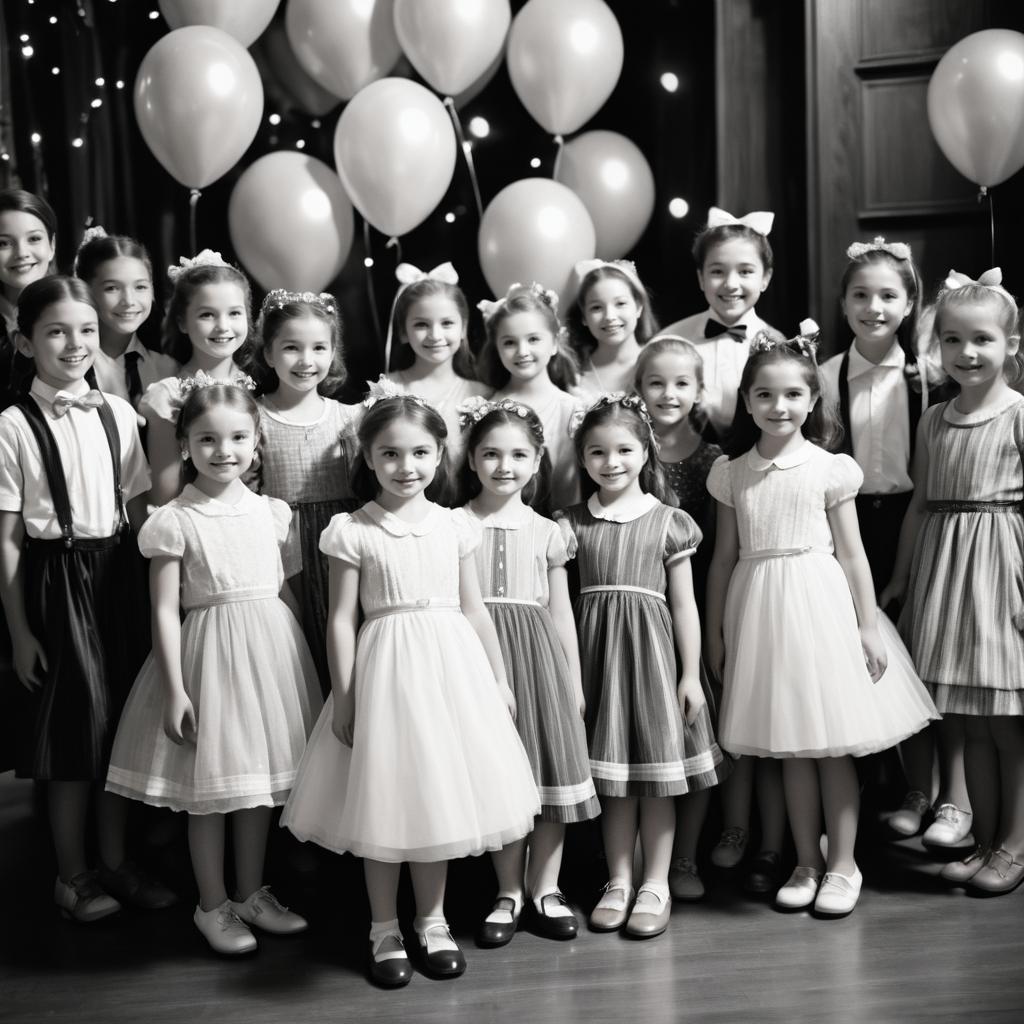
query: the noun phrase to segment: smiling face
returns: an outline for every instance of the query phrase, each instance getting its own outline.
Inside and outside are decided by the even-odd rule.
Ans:
[[[912,301],[898,272],[886,262],[868,263],[857,269],[850,277],[842,302],[842,308],[848,323],[856,338],[869,345],[878,346],[891,344],[900,326],[911,311]]]
[[[648,457],[648,450],[628,427],[612,420],[601,425],[591,428],[584,439],[582,454],[584,468],[603,494],[614,496],[630,489],[637,480]]]
[[[587,289],[582,305],[583,321],[599,346],[617,347],[634,336],[642,311],[628,283],[618,275],[610,275],[600,278]]]
[[[468,456],[470,468],[477,474],[484,489],[495,495],[504,497],[520,492],[537,472],[540,465],[541,455],[532,444],[526,429],[512,423],[502,423],[488,430]]]
[[[67,298],[53,303],[42,310],[32,329],[31,338],[18,337],[20,350],[34,361],[36,374],[43,382],[56,389],[64,389],[82,380],[95,359],[99,344],[98,316],[95,309],[86,303]]]
[[[248,320],[245,295],[239,285],[228,280],[198,286],[191,296],[178,328],[189,337],[195,354],[217,361],[229,358],[244,344],[248,330]]]
[[[794,359],[764,364],[758,369],[749,390],[743,393],[743,400],[756,425],[763,434],[780,439],[786,439],[799,432],[817,401],[799,364]]]
[[[15,301],[23,288],[30,283],[46,276],[55,253],[55,239],[51,239],[43,222],[32,214],[21,211],[7,210],[0,213],[0,289],[11,302]]]
[[[430,365],[442,365],[452,359],[464,341],[465,325],[458,308],[453,300],[442,293],[436,293],[422,297],[410,305],[403,326],[403,337],[411,346],[417,359]]]
[[[494,336],[496,349],[501,362],[512,378],[521,381],[529,381],[544,373],[556,350],[556,339],[544,317],[539,312],[523,311],[508,315],[503,318]]]
[[[754,307],[771,280],[771,271],[766,270],[757,247],[749,239],[733,238],[711,246],[707,252],[703,268],[697,272],[699,284],[715,317],[727,326],[731,326]]]
[[[266,363],[276,372],[281,388],[304,394],[315,390],[329,373],[334,355],[331,327],[327,321],[315,316],[304,316],[287,319],[281,325],[265,350]]]
[[[673,427],[687,418],[700,397],[700,378],[692,356],[685,353],[669,350],[652,357],[648,360],[639,383],[639,391],[656,426]]]
[[[150,315],[153,299],[153,287],[149,270],[144,262],[134,257],[118,257],[99,264],[93,279],[89,284],[103,326],[119,335],[133,335]]]
[[[432,482],[441,458],[442,452],[433,436],[420,425],[409,419],[394,419],[374,437],[364,457],[383,492],[402,501],[410,499],[424,491]]]
[[[249,412],[226,405],[218,405],[209,409],[190,424],[183,451],[188,453],[198,475],[220,486],[230,483],[243,475],[252,463],[258,438],[255,422]]]
[[[970,304],[950,305],[943,309],[937,328],[943,370],[963,389],[983,387],[1002,375],[1007,359],[1016,353],[1020,341],[1015,334],[1007,336],[998,302],[994,299]]]

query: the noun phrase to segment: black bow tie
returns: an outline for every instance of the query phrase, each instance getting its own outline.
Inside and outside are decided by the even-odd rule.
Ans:
[[[728,334],[737,342],[741,342],[746,340],[746,324],[736,324],[732,326],[727,326],[709,317],[706,323],[704,330],[704,338],[714,338],[724,334]]]

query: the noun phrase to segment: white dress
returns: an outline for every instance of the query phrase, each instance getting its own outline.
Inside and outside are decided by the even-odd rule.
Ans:
[[[718,734],[722,747],[735,754],[781,757],[857,756],[886,749],[919,731],[938,715],[891,622],[879,612],[879,625],[888,656],[888,669],[875,684],[866,670],[855,609],[846,575],[835,557],[826,511],[855,496],[864,476],[852,457],[830,454],[807,441],[799,450],[774,460],[763,459],[755,448],[731,461],[723,455],[711,468],[707,489],[718,501],[735,509],[739,536],[739,559],[729,584],[724,617],[725,664],[723,701]]]
[[[360,602],[365,619],[357,639],[354,672],[355,722],[353,747],[344,746],[332,732],[333,696],[329,697],[312,735],[281,821],[297,836],[333,850],[386,862],[434,862],[496,849],[531,832],[541,804],[526,752],[501,696],[481,642],[459,606],[459,562],[481,543],[480,528],[435,504],[420,523],[405,522],[372,501],[354,513],[335,516],[321,538],[323,553],[360,568]]]
[[[106,788],[123,796],[192,813],[225,813],[245,808],[283,804],[290,789],[311,727],[322,702],[315,666],[297,620],[279,596],[284,576],[279,548],[287,537],[291,512],[283,502],[247,491],[236,505],[218,501],[188,484],[177,498],[153,512],[139,532],[138,543],[145,557],[170,556],[181,559],[181,606],[187,613],[181,632],[182,679],[196,715],[196,743],[172,744],[163,731],[164,683],[152,653],[143,666],[129,696],[115,738]]]

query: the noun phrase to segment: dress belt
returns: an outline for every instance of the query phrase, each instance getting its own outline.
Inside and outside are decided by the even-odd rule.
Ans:
[[[929,513],[940,514],[959,514],[985,512],[1021,514],[1021,503],[1014,501],[1002,501],[939,500],[926,502],[926,509]]]
[[[364,621],[370,621],[391,615],[419,612],[461,612],[461,604],[457,601],[429,598],[391,606],[368,613],[364,616]]]
[[[831,556],[834,552],[828,548],[812,546],[766,549],[739,553],[739,560],[759,560],[797,556],[809,553],[825,554]]]
[[[504,604],[521,605],[537,607],[544,607],[540,602],[529,599],[525,599],[502,597],[484,597],[484,604]]]
[[[579,592],[581,596],[588,593],[611,592],[627,592],[644,594],[666,601],[665,595],[658,591],[642,587],[623,585],[596,585],[592,586],[582,587]]]

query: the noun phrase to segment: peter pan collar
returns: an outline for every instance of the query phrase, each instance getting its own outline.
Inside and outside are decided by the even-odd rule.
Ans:
[[[619,523],[631,522],[641,517],[660,503],[654,495],[645,492],[625,502],[616,504],[613,508],[607,508],[601,504],[596,491],[587,501],[587,509],[593,517],[607,521]]]
[[[210,518],[230,517],[247,515],[253,508],[253,504],[262,500],[246,487],[238,502],[233,504],[207,495],[190,482],[184,488],[179,497],[179,501],[201,514]]]
[[[387,532],[395,537],[416,536],[424,536],[430,533],[437,524],[438,516],[438,506],[432,502],[426,515],[420,522],[408,522],[387,511],[375,501],[370,501],[362,507],[364,512]]]
[[[496,513],[482,515],[475,510],[471,503],[464,506],[465,511],[475,519],[484,528],[511,530],[519,529],[528,525],[532,519],[534,512],[529,506],[523,505],[522,510],[518,516],[509,512],[502,514]]]
[[[746,457],[748,465],[755,471],[763,472],[773,467],[784,470],[804,464],[809,461],[813,453],[813,445],[809,442],[805,441],[801,447],[790,453],[773,459],[766,459],[760,455],[755,446],[749,450]]]

